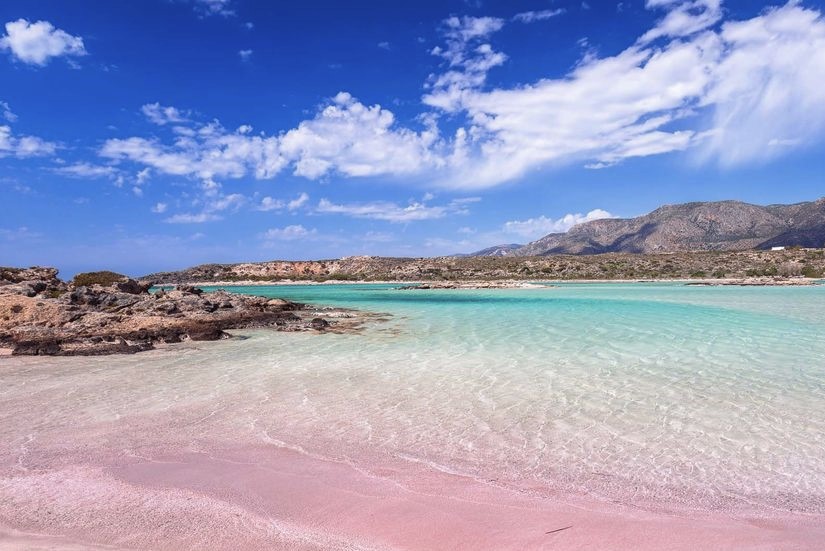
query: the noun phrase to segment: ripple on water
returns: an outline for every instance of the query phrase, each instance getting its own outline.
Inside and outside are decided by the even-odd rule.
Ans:
[[[396,333],[369,331],[364,335],[283,334],[251,330],[249,340],[200,344],[128,357],[6,360],[0,406],[0,451],[18,456],[25,445],[28,462],[35,447],[58,441],[64,453],[104,444],[132,449],[162,440],[180,443],[211,439],[281,442],[303,451],[355,462],[376,453],[403,461],[416,461],[487,480],[550,491],[582,492],[637,503],[665,503],[704,508],[772,508],[825,512],[825,323],[810,313],[825,306],[825,295],[818,289],[771,289],[766,291],[641,286],[574,286],[548,290],[396,292],[380,286],[273,289],[269,294],[391,312]],[[117,430],[137,423],[147,429],[141,433]]]

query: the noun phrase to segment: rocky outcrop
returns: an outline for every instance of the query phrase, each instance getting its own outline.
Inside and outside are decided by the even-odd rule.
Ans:
[[[21,270],[2,268],[0,272],[0,347],[19,355],[90,355],[138,352],[151,349],[158,343],[176,343],[186,340],[214,340],[229,337],[225,330],[252,327],[271,327],[285,331],[340,331],[355,328],[362,320],[357,315],[350,317],[340,316],[333,322],[318,316],[316,311],[306,312],[303,305],[285,300],[243,295],[221,291],[206,293],[200,289],[184,285],[172,290],[149,293],[151,283],[125,279],[104,287],[99,285],[74,287],[59,280],[55,269],[37,269]]]

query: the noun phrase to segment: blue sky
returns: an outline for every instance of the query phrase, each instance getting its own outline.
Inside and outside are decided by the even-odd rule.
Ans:
[[[356,2],[308,1],[298,3],[239,0],[147,0],[139,2],[6,0],[0,6],[0,265],[56,265],[65,276],[82,270],[109,268],[136,275],[200,263],[335,257],[360,254],[427,256],[465,252],[500,243],[524,243],[584,220],[607,216],[636,216],[663,204],[697,200],[738,199],[761,204],[810,200],[825,195],[825,21],[822,2],[769,3],[731,0],[527,1]]]

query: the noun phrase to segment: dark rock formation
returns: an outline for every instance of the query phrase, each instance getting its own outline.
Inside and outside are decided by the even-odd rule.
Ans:
[[[330,322],[314,315],[306,320],[301,316],[305,306],[285,300],[243,295],[221,291],[205,293],[200,289],[184,285],[172,290],[149,293],[151,284],[128,279],[117,281],[107,286],[95,285],[74,287],[57,279],[57,271],[52,269],[33,269],[23,270],[0,268],[0,349],[10,350],[17,355],[91,355],[138,352],[151,349],[158,343],[176,343],[186,340],[215,340],[229,337],[225,330],[254,327],[268,327],[291,331],[333,329]],[[336,323],[341,330],[356,327],[359,322]]]

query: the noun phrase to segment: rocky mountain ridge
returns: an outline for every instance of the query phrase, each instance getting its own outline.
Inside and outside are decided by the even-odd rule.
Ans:
[[[645,215],[627,219],[601,219],[578,224],[565,233],[552,233],[519,248],[503,251],[497,246],[480,251],[475,255],[486,256],[492,251],[494,255],[535,256],[566,254],[579,255],[613,253],[659,253],[693,251],[737,251],[753,249],[769,249],[774,246],[819,248],[825,246],[825,197],[815,201],[786,205],[782,204],[763,206],[736,201],[698,202],[663,206]]]

